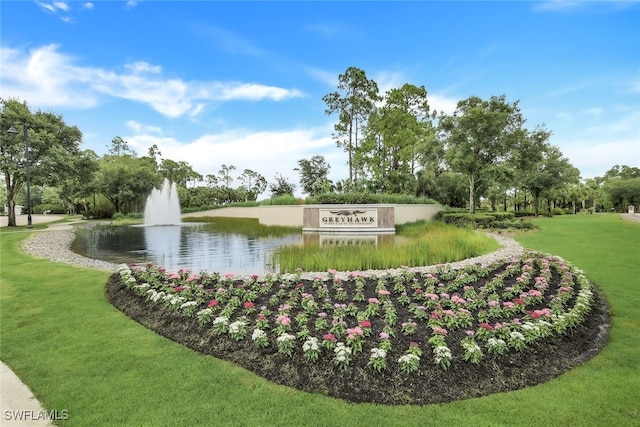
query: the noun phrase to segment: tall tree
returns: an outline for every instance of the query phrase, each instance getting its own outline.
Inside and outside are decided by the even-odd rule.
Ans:
[[[154,165],[146,158],[138,158],[133,151],[122,148],[128,145],[120,138],[114,138],[109,154],[102,157],[99,162],[100,168],[96,175],[95,184],[96,190],[102,193],[114,206],[116,212],[125,213],[143,210],[147,196],[154,187],[159,187],[161,180],[161,176],[157,174]]]
[[[541,159],[534,166],[524,173],[523,182],[523,187],[530,191],[534,199],[534,211],[538,216],[540,196],[545,192],[561,188],[566,185],[573,183],[577,183],[579,179],[579,170],[571,165],[567,158],[564,158],[559,148],[548,144],[545,144]]]
[[[296,188],[295,184],[289,182],[288,179],[279,173],[276,173],[275,177],[275,181],[276,182],[269,184],[269,188],[272,194],[272,197],[276,197],[286,195],[293,195]]]
[[[68,126],[60,115],[39,111],[32,114],[26,102],[21,102],[15,99],[1,99],[2,104],[0,132],[0,171],[4,177],[7,198],[8,214],[8,226],[16,226],[15,207],[15,198],[26,182],[28,166],[31,183],[35,185],[47,184],[53,186],[57,184],[72,173],[69,163],[78,155],[82,134],[76,126]],[[12,127],[19,132],[15,134],[6,132]],[[24,138],[26,128],[27,140],[26,145]],[[29,148],[27,152],[27,143]]]
[[[267,182],[264,176],[250,169],[244,169],[243,173],[237,178],[242,182],[240,189],[244,197],[244,201],[255,201],[257,198],[257,196],[265,191],[267,186]]]
[[[504,161],[510,146],[514,145],[517,137],[522,136],[521,128],[524,122],[518,106],[518,102],[508,103],[503,96],[492,96],[488,101],[474,96],[458,102],[455,112],[451,115],[441,115],[439,123],[440,136],[445,144],[445,159],[453,171],[467,175],[469,188],[469,208],[471,213],[475,213],[476,189],[480,181],[491,171],[494,166]]]
[[[331,187],[331,183],[328,179],[328,174],[330,169],[330,165],[326,161],[324,156],[320,155],[315,155],[310,159],[302,159],[298,160],[298,167],[293,169],[299,173],[301,187],[303,192],[312,196],[324,192],[329,191]]]
[[[361,126],[366,122],[368,116],[374,108],[375,102],[379,100],[378,87],[375,81],[368,79],[364,71],[355,67],[348,67],[344,74],[340,74],[338,78],[338,91],[325,95],[322,99],[327,104],[326,115],[338,114],[338,121],[334,126],[335,132],[334,136],[337,146],[343,148],[348,154],[349,179],[352,183],[357,180],[357,172],[354,172],[354,153],[358,146],[358,138],[362,130]]]
[[[396,193],[414,193],[416,188],[416,173],[420,160],[428,160],[435,149],[435,135],[429,112],[426,89],[422,86],[418,87],[410,84],[405,84],[400,88],[392,89],[386,93],[384,105],[376,110],[369,116],[364,142],[359,148],[358,153],[371,175],[372,187],[377,191]]]

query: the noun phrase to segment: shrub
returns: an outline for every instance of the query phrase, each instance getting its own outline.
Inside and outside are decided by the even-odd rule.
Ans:
[[[520,211],[515,211],[514,214],[516,218],[531,216],[535,216],[535,212],[534,211],[526,210],[522,210]]]
[[[314,196],[311,196],[306,199],[306,204],[432,204],[437,203],[433,200],[428,198],[419,198],[411,195],[395,194],[365,193],[325,193]]]

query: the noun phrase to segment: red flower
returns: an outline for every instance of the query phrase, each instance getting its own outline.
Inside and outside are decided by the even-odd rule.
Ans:
[[[186,288],[182,286],[179,286],[174,289],[176,293],[177,292],[180,292]]]
[[[219,302],[216,300],[211,300],[208,305],[210,306],[208,307],[213,307],[217,306]]]
[[[520,305],[524,305],[525,303],[523,299],[519,298],[518,298],[514,300],[515,303]]]
[[[253,308],[254,308],[254,303],[250,301],[244,303],[244,308],[248,309]]]
[[[336,341],[336,339],[335,335],[331,333],[328,333],[323,336],[324,341],[325,340],[332,341]]]
[[[370,328],[371,326],[371,322],[367,320],[363,320],[359,323],[362,328]]]
[[[486,323],[481,323],[480,322],[479,327],[482,328],[489,330],[493,330],[494,329],[490,324]]]

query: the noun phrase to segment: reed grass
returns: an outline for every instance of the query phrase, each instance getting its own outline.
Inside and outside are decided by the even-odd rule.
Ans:
[[[425,222],[421,221],[397,227],[398,240],[394,243],[380,243],[376,245],[344,246],[286,246],[277,250],[272,261],[278,264],[282,272],[292,272],[298,269],[305,271],[325,271],[329,269],[344,270],[359,270],[397,268],[403,266],[412,267],[452,262],[484,254],[498,249],[499,245],[492,239],[480,232],[470,229],[464,229],[438,222]]]
[[[190,222],[205,223],[207,229],[221,233],[236,234],[241,234],[252,237],[279,237],[301,232],[301,227],[277,226],[268,226],[259,223],[258,219],[254,218],[219,217],[206,216],[204,217],[189,217],[181,219],[184,222]]]

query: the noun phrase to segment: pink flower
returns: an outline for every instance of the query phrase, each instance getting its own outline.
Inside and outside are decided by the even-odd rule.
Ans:
[[[187,288],[183,286],[179,286],[174,289],[175,291],[176,292],[180,292],[184,290],[185,289]]]
[[[332,341],[336,341],[336,337],[332,333],[328,333],[322,336],[324,340]]]
[[[220,303],[216,300],[211,300],[208,305],[210,307],[215,307]]]
[[[434,326],[432,329],[435,334],[444,335],[448,334],[447,333],[447,330],[444,328],[438,326]]]
[[[197,274],[191,274],[186,280],[186,282],[195,281],[200,279],[200,276]]]
[[[388,290],[382,289],[378,291],[378,294],[381,296],[385,296],[390,295],[390,292]]]
[[[380,301],[376,298],[369,298],[368,301],[371,304],[379,304]]]
[[[471,330],[466,330],[465,333],[467,336],[473,336],[475,335],[475,331]]]
[[[249,309],[254,308],[254,303],[250,301],[248,301],[244,303],[244,308]]]
[[[279,323],[283,326],[286,326],[290,324],[291,323],[291,319],[288,316],[284,315],[278,315],[276,321]]]
[[[347,329],[346,332],[349,339],[353,339],[357,336],[363,336],[363,332],[361,328],[359,326],[355,326],[357,327]]]
[[[389,337],[389,335],[388,334],[384,332],[380,332],[379,337],[381,339],[388,339]]]
[[[493,330],[493,328],[490,324],[486,323],[481,323],[480,322],[479,327],[482,328],[489,330]]]
[[[174,272],[169,275],[169,279],[180,279],[180,275],[179,274]]]

